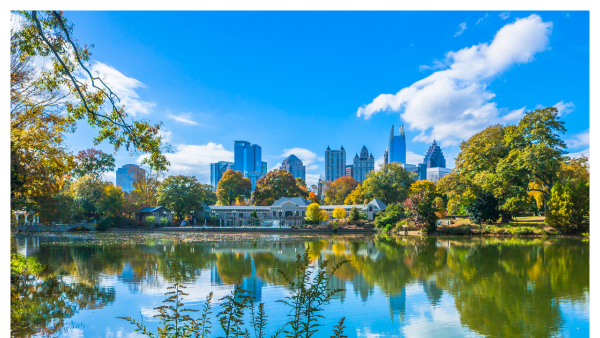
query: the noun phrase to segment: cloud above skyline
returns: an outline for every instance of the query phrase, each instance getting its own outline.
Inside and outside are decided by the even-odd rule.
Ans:
[[[168,117],[178,122],[180,122],[186,124],[194,125],[198,125],[198,123],[193,120],[192,121],[191,113],[182,113],[179,115],[175,115],[170,113],[169,112]]]
[[[455,33],[454,37],[460,36],[467,28],[467,26],[466,22],[460,23],[458,31]]]
[[[141,100],[137,92],[138,89],[142,88],[146,88],[146,85],[134,78],[128,77],[113,67],[98,61],[94,61],[88,66],[93,75],[99,75],[107,85],[120,99],[117,103],[125,106],[126,112],[134,116],[140,114],[144,115],[149,114],[152,108],[155,107],[155,103],[145,101]]]
[[[422,131],[420,135],[416,136],[413,141],[429,142],[434,138],[441,141],[442,146],[454,146],[491,124],[506,123],[518,118],[520,113],[504,108],[500,109],[492,100],[496,95],[489,89],[489,84],[500,75],[513,66],[533,61],[535,54],[548,49],[550,35],[552,30],[552,22],[543,22],[540,16],[534,14],[526,18],[519,19],[502,27],[496,34],[491,43],[482,43],[447,53],[443,62],[444,68],[394,94],[381,94],[370,103],[357,109],[357,116],[368,119],[378,112],[388,111],[399,112],[401,117],[408,125],[410,130]],[[439,61],[434,67],[441,68]]]

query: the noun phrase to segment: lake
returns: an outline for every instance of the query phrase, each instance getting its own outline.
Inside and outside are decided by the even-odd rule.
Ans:
[[[59,235],[19,236],[13,237],[11,250],[35,257],[47,267],[42,280],[24,282],[12,286],[13,303],[23,329],[18,336],[101,337],[136,337],[135,327],[116,316],[132,316],[153,329],[159,324],[155,315],[174,279],[170,263],[178,264],[188,295],[184,299],[187,308],[200,310],[210,292],[214,293],[213,316],[220,311],[218,299],[228,294],[239,280],[243,289],[251,291],[256,302],[264,302],[268,320],[268,330],[270,334],[286,321],[289,309],[277,301],[290,294],[280,271],[294,275],[296,256],[311,247],[310,260],[314,265],[325,259],[331,262],[347,261],[331,280],[331,287],[346,289],[334,297],[324,310],[324,327],[314,336],[329,337],[340,318],[346,317],[346,334],[350,337],[589,337],[589,242],[579,239],[471,237],[385,237],[358,235],[325,235],[307,236],[260,234],[118,233],[79,233]],[[221,335],[217,321],[213,320],[213,336]]]

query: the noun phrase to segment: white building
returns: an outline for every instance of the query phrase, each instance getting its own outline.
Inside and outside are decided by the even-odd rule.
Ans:
[[[449,168],[435,167],[433,168],[427,168],[427,180],[429,180],[433,182],[436,182],[448,174],[453,170]]]

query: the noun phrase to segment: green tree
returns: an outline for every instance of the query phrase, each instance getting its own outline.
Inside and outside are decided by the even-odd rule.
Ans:
[[[180,175],[176,176],[169,176],[162,182],[158,189],[158,204],[166,207],[174,211],[181,221],[182,216],[189,215],[191,210],[202,210],[202,202],[205,198],[203,190],[201,185],[194,176],[189,176]]]
[[[577,181],[568,181],[563,184],[556,182],[551,191],[551,197],[548,203],[545,222],[551,226],[559,228],[565,233],[571,233],[575,231],[583,231],[589,229],[589,183],[581,178]]]
[[[96,206],[97,210],[101,213],[103,217],[107,217],[115,219],[122,214],[125,201],[124,193],[120,187],[110,184],[105,185],[100,199],[96,202]]]
[[[114,171],[115,167],[115,160],[113,156],[96,149],[90,148],[90,149],[79,151],[78,155],[74,158],[76,167],[73,170],[73,176],[78,177],[84,176],[89,174],[101,177],[105,173]]]
[[[303,189],[299,186],[291,173],[283,169],[277,170],[277,169],[267,173],[264,177],[263,177],[257,181],[255,191],[251,194],[255,205],[272,205],[274,202],[283,197],[308,197],[308,191]]]
[[[298,187],[299,187],[304,190],[307,190],[307,185],[303,178],[298,177],[296,178],[295,179]]]
[[[414,174],[407,171],[398,163],[392,162],[394,163],[384,164],[377,170],[372,171],[367,174],[367,179],[363,182],[364,196],[368,199],[378,198],[387,205],[397,203],[402,203],[408,196],[410,187],[415,178]]]
[[[102,197],[105,186],[109,184],[96,176],[90,175],[86,175],[71,183],[70,188],[76,207],[75,216],[76,220],[99,219],[100,215],[98,211],[98,203]]]
[[[401,221],[404,216],[404,212],[402,208],[396,204],[392,204],[387,206],[387,207],[384,211],[379,213],[375,219],[374,223],[376,228],[380,229],[384,229],[390,226],[395,226],[395,224]]]
[[[354,207],[351,208],[349,215],[349,220],[352,221],[358,221],[360,218],[360,214],[358,208]]]
[[[477,224],[481,224],[483,222],[489,223],[494,222],[500,217],[500,212],[498,208],[498,201],[491,192],[485,191],[481,195],[474,199],[468,204],[466,208],[471,221]]]
[[[244,178],[241,172],[228,169],[223,175],[220,181],[218,182],[216,195],[221,206],[222,205],[234,205],[238,197],[250,198],[250,195],[252,186],[250,181],[248,178]]]
[[[325,205],[343,205],[345,200],[358,185],[358,182],[354,178],[347,176],[342,176],[337,179],[329,184],[328,188],[324,191],[325,199]]]

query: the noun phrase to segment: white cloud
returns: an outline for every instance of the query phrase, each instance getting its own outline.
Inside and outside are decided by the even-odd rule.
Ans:
[[[565,103],[565,102],[561,100],[561,101],[554,105],[554,106],[558,111],[558,116],[566,115],[574,111],[575,107],[575,105],[571,102]]]
[[[143,83],[134,78],[128,77],[112,67],[103,63],[94,60],[88,67],[93,75],[99,75],[109,88],[119,97],[120,101],[116,102],[119,104],[125,105],[126,112],[134,116],[138,114],[149,114],[151,109],[155,106],[155,103],[140,100],[136,90],[137,89],[147,87]],[[78,76],[84,76],[81,72]],[[100,86],[99,82],[96,86]]]
[[[115,171],[111,171],[111,172],[104,173],[103,178],[104,181],[112,183],[116,185],[116,173]]]
[[[181,122],[186,124],[197,125],[199,124],[191,119],[191,113],[183,113],[179,115],[168,114],[168,117],[177,121],[177,122]]]
[[[424,159],[424,154],[417,154],[411,151],[407,151],[406,154],[406,160],[408,164],[414,164],[423,163]]]
[[[510,15],[510,13],[506,12],[499,14],[499,17],[504,20],[508,19]]]
[[[378,169],[383,163],[384,165],[384,157],[382,156],[376,159],[375,160],[375,169]]]
[[[309,187],[313,185],[317,185],[320,175],[318,174],[307,174],[309,173],[305,174],[307,186]]]
[[[517,109],[510,112],[502,117],[502,120],[509,122],[508,121],[520,120],[524,115],[525,107],[522,108],[518,109]]]
[[[162,137],[162,141],[165,142],[171,142],[172,138],[172,132],[166,128],[162,126],[158,133],[158,135]]]
[[[226,150],[223,145],[210,142],[203,145],[191,145],[181,144],[174,146],[175,150],[174,153],[169,153],[165,154],[170,163],[168,175],[182,175],[195,176],[200,183],[210,184],[210,164],[220,161],[228,161],[233,162],[234,156],[233,151]],[[146,154],[139,157],[137,161],[139,164],[148,155]]]
[[[467,28],[467,26],[466,22],[460,23],[458,31],[455,33],[454,37],[460,36]]]
[[[589,146],[589,131],[587,131],[582,133],[574,135],[574,137],[565,141],[569,149],[574,149],[578,148],[582,146]]]
[[[277,170],[280,169],[282,163],[280,162],[276,163],[269,171],[273,171],[277,169]]]
[[[420,130],[421,134],[414,138],[418,141],[429,142],[433,136],[445,146],[455,145],[491,124],[504,122],[501,113],[506,109],[498,109],[496,103],[491,101],[496,95],[487,88],[490,82],[512,66],[532,61],[535,54],[547,49],[552,28],[552,22],[543,22],[540,16],[535,14],[506,25],[499,30],[491,43],[482,43],[456,51],[451,51],[446,54],[446,69],[438,71],[408,87],[401,89],[397,94],[381,94],[370,103],[358,109],[357,116],[367,119],[377,112],[392,111],[400,112],[403,120],[408,123],[410,130]],[[512,111],[506,119],[513,119],[518,113]],[[430,136],[424,134],[431,129]]]
[[[589,148],[582,151],[574,153],[570,153],[566,155],[572,158],[578,158],[584,156],[588,157],[590,156],[590,152]]]
[[[477,25],[482,22],[485,18],[487,18],[489,14],[487,12],[484,16],[484,17],[478,19],[476,23],[476,25]]]

